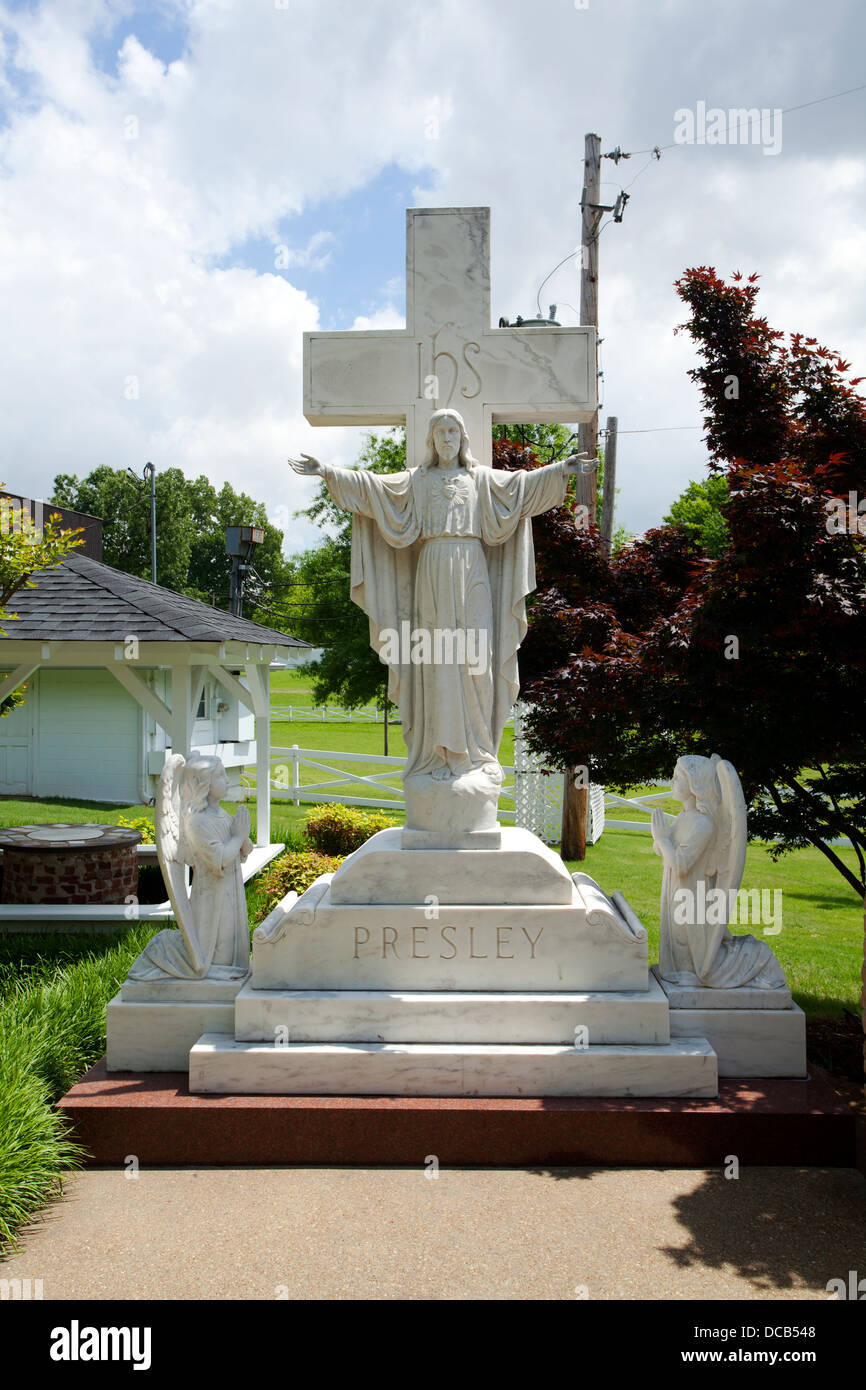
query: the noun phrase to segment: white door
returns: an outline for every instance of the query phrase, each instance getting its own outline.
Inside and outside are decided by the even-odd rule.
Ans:
[[[33,741],[37,724],[38,698],[38,673],[31,677],[24,692],[24,702],[0,719],[0,795],[32,795]]]

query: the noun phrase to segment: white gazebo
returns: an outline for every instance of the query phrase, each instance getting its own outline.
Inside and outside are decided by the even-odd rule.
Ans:
[[[0,699],[27,683],[27,701],[0,722],[0,793],[41,797],[72,796],[123,803],[151,799],[168,751],[188,755],[192,747],[221,757],[238,784],[241,766],[255,764],[256,852],[252,872],[281,847],[270,845],[270,739],[269,670],[309,645],[293,637],[193,600],[74,552],[56,568],[35,573],[36,588],[21,590],[15,597],[16,618],[8,621],[0,646]]]

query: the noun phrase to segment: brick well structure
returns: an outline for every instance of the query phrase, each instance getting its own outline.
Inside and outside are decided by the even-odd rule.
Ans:
[[[0,846],[3,850],[3,902],[19,904],[119,904],[138,893],[138,863],[136,847],[142,837],[137,830],[121,826],[56,824],[50,825],[15,827],[0,832]]]

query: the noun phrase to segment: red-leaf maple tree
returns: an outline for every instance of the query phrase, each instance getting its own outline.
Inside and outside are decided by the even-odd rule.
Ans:
[[[587,767],[593,780],[620,788],[671,774],[678,754],[717,752],[738,767],[749,806],[751,835],[773,841],[773,856],[810,843],[819,849],[858,895],[866,894],[866,515],[857,512],[858,499],[866,498],[866,405],[840,356],[799,333],[786,338],[756,313],[757,276],[725,282],[709,267],[687,270],[675,287],[691,315],[682,327],[696,343],[700,363],[690,374],[700,389],[711,471],[727,478],[727,548],[711,560],[685,526],[660,526],[608,560],[572,503],[535,522],[539,585],[521,661],[530,743],[554,768]],[[850,836],[857,864],[842,857],[832,841]],[[510,446],[500,445],[497,462],[506,467],[527,459],[509,459]]]

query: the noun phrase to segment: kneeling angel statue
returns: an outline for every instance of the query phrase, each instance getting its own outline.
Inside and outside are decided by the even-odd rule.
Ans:
[[[690,755],[678,759],[671,785],[671,794],[684,807],[674,820],[658,808],[651,813],[654,850],[663,860],[664,868],[661,894],[659,968],[663,980],[682,986],[726,989],[744,986],[765,989],[786,988],[786,977],[768,945],[751,935],[732,935],[727,924],[733,915],[744,870],[747,839],[746,806],[739,778],[732,764],[717,757]]]
[[[155,828],[158,856],[179,930],[171,928],[158,932],[134,963],[128,978],[138,981],[214,979],[241,979],[248,973],[250,949],[249,924],[241,864],[252,851],[249,811],[242,804],[231,818],[219,803],[228,793],[228,779],[220,758],[192,753],[188,761],[179,753],[168,758],[161,774],[155,812]],[[192,869],[191,891],[187,886],[185,865]]]

